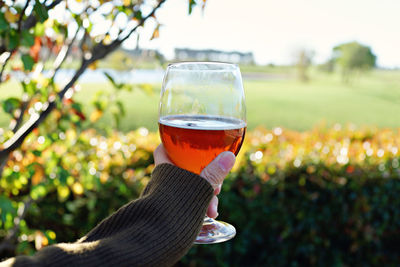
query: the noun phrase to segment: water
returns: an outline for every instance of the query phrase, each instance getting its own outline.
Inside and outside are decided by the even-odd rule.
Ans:
[[[162,83],[165,71],[164,69],[136,69],[128,71],[121,71],[110,69],[95,69],[97,70],[86,69],[79,79],[79,82],[84,83],[100,83],[109,82],[107,78],[104,74],[105,71],[112,76],[117,83],[130,83],[134,84],[143,83],[148,83],[153,84],[158,83]],[[70,69],[60,69],[57,73],[55,80],[57,84],[58,83],[64,84],[70,81],[76,70]],[[275,77],[274,73],[273,75],[265,74],[243,74],[243,78],[249,80],[274,80],[285,79],[282,77]],[[22,80],[26,77],[24,73],[17,71],[13,72],[13,76],[17,78],[17,80]],[[43,72],[46,77],[50,75],[48,71]]]
[[[138,69],[127,71],[119,71],[111,69],[98,69],[94,70],[88,69],[81,75],[78,82],[85,83],[98,83],[109,82],[107,78],[104,74],[105,71],[114,78],[117,83],[161,83],[164,75],[164,69]],[[71,79],[75,72],[75,70],[69,69],[60,69],[57,74],[55,80],[58,83],[63,83],[67,82]]]

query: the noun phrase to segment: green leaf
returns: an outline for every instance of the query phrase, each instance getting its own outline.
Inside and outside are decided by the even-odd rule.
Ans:
[[[7,216],[5,215],[12,213],[10,214],[14,214],[16,213],[15,209],[12,204],[12,201],[6,197],[4,196],[0,196],[0,216],[2,221],[5,222],[7,218],[6,218]]]
[[[97,109],[101,111],[104,111],[107,107],[109,105],[109,101],[110,95],[102,91],[98,91],[95,95],[93,100],[92,103],[95,107]]]
[[[30,195],[34,201],[45,196],[48,192],[48,190],[44,185],[40,184],[38,185],[34,185],[31,190]]]
[[[124,86],[124,84],[122,83],[116,83],[114,79],[109,73],[105,72],[103,72],[104,74],[112,84],[114,87],[114,88],[118,90],[123,88]]]
[[[21,45],[28,47],[30,47],[34,45],[34,35],[32,34],[27,30],[23,30],[22,32]]]
[[[23,91],[27,93],[28,93],[29,97],[30,96],[36,93],[36,85],[32,80],[28,83],[26,83],[22,81],[21,84],[23,88]]]
[[[24,69],[27,70],[32,70],[34,64],[34,60],[33,59],[30,55],[26,54],[21,56],[21,60],[23,61]]]
[[[138,20],[142,20],[142,12],[139,10],[135,12],[134,17]]]
[[[32,152],[35,156],[40,157],[42,155],[42,151],[37,150],[33,150]]]
[[[43,36],[45,32],[45,27],[43,23],[37,23],[34,28],[34,35],[37,36]]]
[[[2,103],[3,110],[7,113],[11,114],[18,108],[19,108],[21,103],[19,99],[12,97],[11,97],[7,99]]]
[[[63,168],[61,167],[60,166],[58,174],[59,180],[62,186],[67,185],[67,179],[69,175],[69,172]]]
[[[118,130],[120,126],[120,117],[118,113],[114,111],[116,111],[115,109],[112,113],[115,124],[115,126]]]
[[[113,85],[115,84],[114,78],[108,73],[107,72],[103,72],[104,74]]]
[[[8,37],[8,49],[11,50],[12,50],[18,46],[19,42],[18,34],[14,31],[16,30],[11,30],[7,33]]]
[[[0,30],[6,30],[9,26],[9,25],[5,18],[3,13],[0,13]]]
[[[42,5],[39,0],[36,0],[35,6],[34,7],[34,11],[36,15],[40,22],[43,22],[47,20],[49,16],[46,8],[43,3]]]
[[[117,100],[116,103],[115,103],[118,108],[119,112],[119,113],[121,116],[125,116],[126,113],[124,105],[122,102],[123,101]]]
[[[196,4],[196,1],[194,0],[189,0],[189,9],[188,13],[191,14],[193,10],[193,8]]]
[[[82,112],[82,105],[79,103],[72,103],[71,106],[72,109],[74,109],[79,112]]]

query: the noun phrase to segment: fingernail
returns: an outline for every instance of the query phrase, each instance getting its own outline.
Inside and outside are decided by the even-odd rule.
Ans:
[[[218,215],[218,202],[217,200],[213,206],[214,211],[215,209],[215,215],[216,213],[215,219]]]
[[[235,155],[231,152],[227,151],[229,152],[223,152],[218,160],[218,163],[223,171],[225,172],[229,172],[233,166],[235,162]]]
[[[220,184],[215,188],[214,193],[214,195],[218,195],[221,191],[221,189],[222,185]]]

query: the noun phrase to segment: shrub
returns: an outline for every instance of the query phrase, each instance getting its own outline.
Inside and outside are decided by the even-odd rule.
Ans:
[[[20,150],[13,152],[3,172],[3,176],[0,180],[0,198],[1,220],[0,238],[2,239],[18,224],[20,231],[18,238],[18,245],[15,250],[11,249],[6,253],[1,254],[0,258],[16,254],[32,254],[35,250],[52,243],[64,241],[74,241],[85,234],[99,222],[123,205],[133,199],[137,198],[149,179],[154,166],[152,152],[159,142],[157,135],[148,133],[147,129],[142,128],[136,131],[125,134],[113,132],[106,137],[92,130],[84,131],[78,135],[76,129],[72,128],[64,132],[56,133],[53,140],[49,140],[52,135],[43,136],[39,133],[30,137]],[[19,215],[24,208],[28,204],[27,214],[23,220],[19,221]]]
[[[178,265],[187,266],[291,266],[396,265],[400,260],[397,250],[400,239],[400,199],[396,197],[400,187],[399,150],[400,132],[391,130],[371,130],[337,129],[318,128],[304,133],[292,132],[278,128],[271,131],[259,129],[249,133],[234,169],[223,186],[219,206],[220,218],[236,226],[237,236],[229,242],[213,245],[195,245]],[[84,131],[79,135],[73,128],[55,135],[63,142],[52,142],[49,136],[36,142],[41,136],[39,132],[18,151],[14,152],[6,166],[0,182],[1,238],[14,227],[27,193],[34,199],[24,219],[19,224],[18,247],[1,256],[11,256],[15,254],[32,254],[34,250],[51,243],[74,241],[123,204],[137,197],[149,179],[153,166],[152,152],[159,142],[158,136],[143,128],[127,134],[116,132],[103,136],[93,130]],[[31,189],[25,192],[28,183]]]
[[[216,245],[194,246],[189,253],[182,261],[182,265],[199,266],[358,266],[383,264],[388,265],[397,265],[400,260],[398,245],[400,241],[400,200],[397,196],[400,186],[400,174],[398,152],[399,134],[388,130],[377,131],[331,130],[317,129],[307,133],[282,132],[279,128],[274,131],[259,130],[252,133],[249,138],[239,167],[224,184],[219,205],[220,219],[236,225],[237,235],[232,241]]]

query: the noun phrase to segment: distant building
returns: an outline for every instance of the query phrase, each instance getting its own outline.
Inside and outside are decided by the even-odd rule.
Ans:
[[[146,49],[136,48],[132,50],[124,49],[121,50],[126,53],[134,59],[136,60],[151,61],[155,59],[162,61],[164,61],[165,60],[164,55],[157,50],[150,49]]]
[[[228,52],[224,51],[208,49],[204,50],[198,50],[182,48],[175,48],[175,60],[178,61],[216,61],[236,63],[247,64],[254,64],[254,57],[252,52],[245,53],[236,51],[232,51]]]

